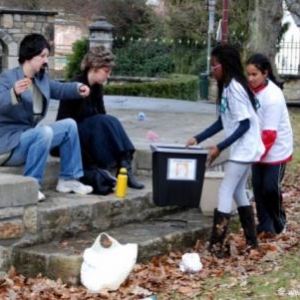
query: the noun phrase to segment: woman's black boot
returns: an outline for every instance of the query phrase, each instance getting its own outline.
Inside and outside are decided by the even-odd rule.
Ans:
[[[252,249],[256,249],[259,247],[257,239],[257,234],[255,220],[253,207],[250,205],[246,206],[244,206],[238,207],[238,211],[241,224],[244,231],[244,233],[246,240],[247,245],[251,247]]]
[[[220,212],[216,209],[215,208],[214,213],[213,226],[209,244],[208,249],[212,254],[219,258],[223,258],[224,256],[224,252],[223,245],[227,231],[231,215],[227,213]]]
[[[144,188],[144,184],[141,183],[136,180],[133,174],[131,165],[131,161],[129,160],[122,160],[121,163],[121,167],[122,167],[126,168],[127,172],[128,180],[128,187],[135,189],[142,189]]]

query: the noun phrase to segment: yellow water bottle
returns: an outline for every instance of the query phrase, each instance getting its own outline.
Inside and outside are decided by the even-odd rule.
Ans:
[[[127,185],[128,179],[127,172],[126,168],[121,168],[117,177],[116,194],[116,196],[122,198],[126,196],[127,192]]]

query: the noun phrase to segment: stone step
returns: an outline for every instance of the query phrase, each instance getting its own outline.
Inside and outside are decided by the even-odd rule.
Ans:
[[[48,164],[44,183],[42,189],[46,196],[46,201],[38,204],[37,197],[37,184],[35,180],[17,175],[22,173],[22,167],[0,167],[0,175],[6,180],[2,180],[1,195],[5,194],[6,204],[0,211],[2,215],[0,222],[2,235],[0,247],[0,270],[6,268],[11,264],[12,252],[18,246],[31,245],[77,235],[86,231],[102,231],[122,226],[134,222],[143,222],[151,218],[163,216],[181,210],[178,206],[159,207],[154,204],[152,197],[152,178],[148,176],[152,173],[152,155],[149,148],[137,150],[133,166],[140,181],[145,182],[146,188],[142,190],[136,190],[128,189],[128,194],[125,200],[120,200],[113,194],[107,196],[91,195],[60,194],[54,191],[58,176],[59,168],[59,160],[55,158],[50,158]],[[204,215],[211,215],[216,203],[217,197],[214,196],[222,177],[222,173],[216,177],[205,177],[201,202],[201,208]]]
[[[159,207],[154,204],[152,198],[152,183],[151,178],[138,178],[145,184],[145,188],[141,190],[137,190],[128,188],[127,196],[123,199],[117,198],[113,193],[105,196],[95,195],[63,194],[47,190],[44,192],[46,196],[46,201],[37,204],[37,233],[34,242],[49,241],[58,238],[76,235],[81,232],[93,230],[102,231],[129,223],[134,222],[142,222],[152,217],[158,217],[181,209],[175,206]]]
[[[198,209],[180,210],[182,211],[158,218],[153,218],[143,223],[137,222],[106,230],[107,233],[123,244],[130,243],[138,243],[138,262],[145,262],[154,256],[165,254],[171,251],[183,249],[187,247],[194,246],[198,239],[207,239],[211,226],[211,218],[203,216]],[[15,248],[13,252],[13,264],[17,269],[17,271],[26,276],[35,276],[40,273],[45,276],[55,279],[60,278],[65,282],[75,284],[79,283],[80,270],[82,261],[82,256],[84,249],[91,247],[95,239],[102,230],[100,229],[96,231],[87,231],[70,238],[62,239],[43,244],[36,245],[24,248]],[[100,218],[99,223],[102,223]]]
[[[37,192],[38,186],[37,181],[32,178],[11,174],[0,174],[0,210],[1,214],[0,221],[9,215],[11,215],[15,207],[34,204],[37,202],[37,196],[38,198]]]
[[[152,164],[152,158],[151,154],[150,149],[144,148],[142,147],[141,149],[137,149],[133,160],[132,167],[135,174],[140,175],[148,176],[151,174]],[[60,162],[59,158],[49,156],[45,173],[42,183],[42,189],[51,189],[55,188],[58,180],[60,168]],[[0,174],[4,174],[23,175],[23,166],[0,166]],[[114,174],[114,171],[111,173]]]
[[[58,193],[53,190],[42,190],[46,196],[46,201],[41,203],[37,202],[37,185],[36,180],[17,175],[7,174],[0,174],[1,181],[0,190],[2,205],[0,212],[3,216],[0,221],[0,225],[6,228],[9,223],[9,231],[11,235],[7,236],[6,231],[2,230],[3,235],[1,239],[1,244],[5,240],[5,245],[12,249],[15,245],[32,244],[50,241],[56,238],[75,235],[86,230],[105,230],[132,222],[141,222],[155,216],[161,216],[181,209],[176,206],[159,207],[154,204],[152,197],[152,177],[138,177],[138,179],[145,183],[145,189],[141,190],[128,189],[128,193],[125,200],[120,200],[113,194],[105,196],[95,195],[88,195],[64,194]],[[204,215],[211,215],[217,204],[217,194],[218,186],[222,177],[222,173],[217,173],[218,177],[208,172],[204,182],[200,206]]]
[[[59,158],[49,157],[42,184],[43,189],[50,189],[56,186],[58,178],[60,166],[60,162]],[[23,173],[23,166],[1,166],[0,169],[0,174],[5,174],[22,175]]]

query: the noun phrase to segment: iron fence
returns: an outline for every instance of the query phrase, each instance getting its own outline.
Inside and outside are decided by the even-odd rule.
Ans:
[[[275,62],[277,69],[279,75],[296,75],[294,76],[300,75],[300,38],[297,38],[293,37],[288,39],[284,39],[278,44],[277,49],[278,50],[277,54],[275,58]]]
[[[132,62],[136,62],[140,64],[139,75],[148,76],[153,76],[153,74],[149,74],[151,68],[148,68],[149,64],[155,64],[155,60],[159,64],[166,64],[167,60],[172,60],[174,68],[173,69],[169,63],[170,72],[175,72],[185,74],[193,74],[195,75],[205,71],[207,58],[207,51],[206,38],[201,42],[190,40],[183,41],[181,40],[170,40],[161,38],[152,40],[150,39],[129,40],[125,48],[114,49],[118,56],[122,57],[123,62],[124,60],[124,55],[132,45],[139,43],[138,48],[132,49],[136,51],[130,54],[131,59],[125,58],[128,62],[129,66],[125,67],[123,63],[121,64],[120,68],[117,68],[116,73],[125,73],[130,76],[134,74],[137,71],[132,64]],[[283,39],[277,46],[277,53],[275,58],[275,62],[277,69],[279,75],[289,75],[300,76],[300,38],[288,37]],[[154,59],[153,46],[157,45],[156,50],[159,48],[161,60]],[[135,52],[143,52],[143,58]],[[139,58],[141,59],[139,62],[135,61]],[[146,57],[147,61],[143,61]],[[168,73],[167,69],[164,70]]]
[[[127,41],[123,38],[115,38],[114,42],[126,44],[112,48],[117,57],[117,65],[113,72],[116,75],[155,77],[155,75],[159,75],[171,73],[192,74],[197,75],[206,70],[207,56],[207,47],[205,37],[201,42],[194,40],[167,39],[163,38],[159,39],[141,39],[135,40],[131,39]],[[277,46],[277,54],[275,58],[275,62],[277,69],[279,75],[289,75],[300,76],[300,38],[290,37],[283,39]],[[68,56],[62,55],[56,55],[55,60],[55,69],[60,70],[64,69],[68,61]]]

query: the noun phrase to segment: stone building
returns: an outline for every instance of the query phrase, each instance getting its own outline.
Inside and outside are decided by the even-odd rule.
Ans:
[[[4,9],[0,9],[0,43],[1,49],[0,71],[14,67],[18,65],[18,57],[19,45],[21,41],[27,34],[35,32],[43,34],[53,47],[54,45],[54,31],[55,15],[58,13],[54,11],[36,11],[22,10]],[[50,73],[54,68],[53,52],[49,60],[49,65]]]

